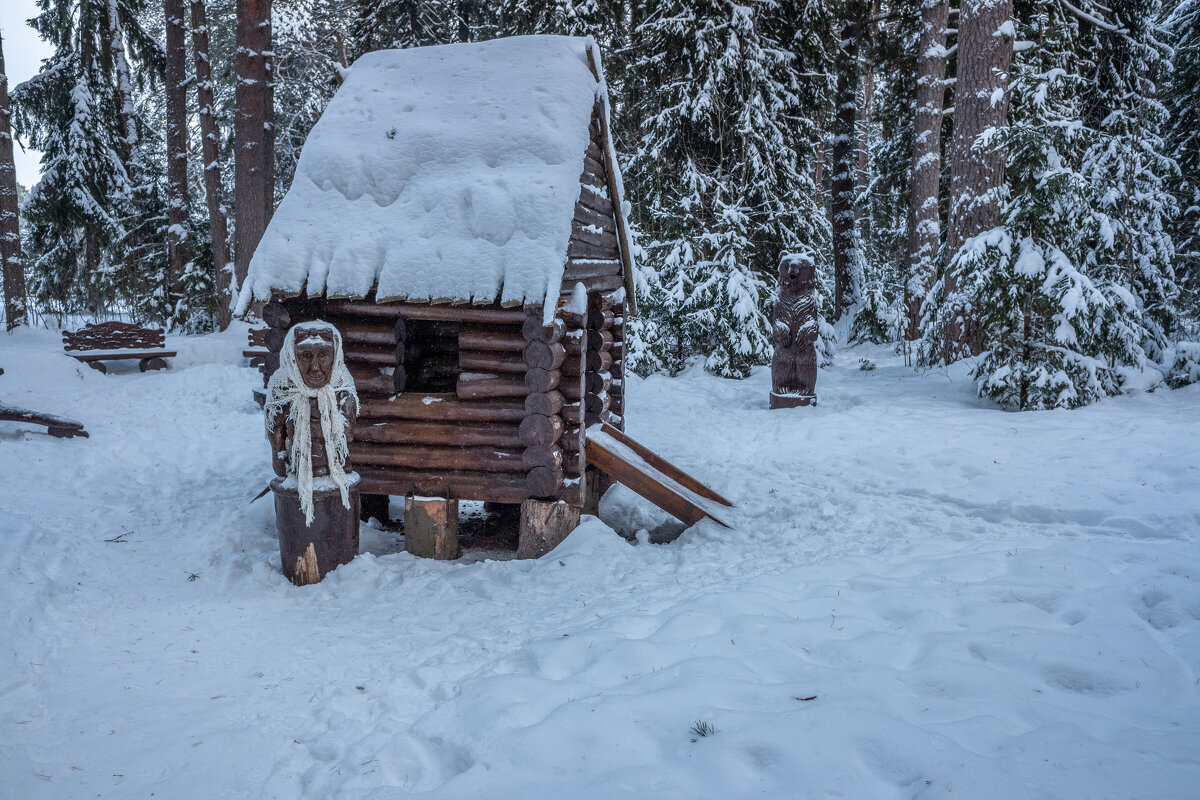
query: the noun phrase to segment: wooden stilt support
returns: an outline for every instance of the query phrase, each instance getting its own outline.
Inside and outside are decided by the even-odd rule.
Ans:
[[[406,498],[404,508],[405,536],[405,549],[415,556],[445,560],[457,559],[461,554],[458,538],[458,500]]]
[[[602,494],[601,485],[601,475],[600,471],[594,468],[588,468],[585,473],[584,501],[582,513],[598,516],[598,509],[600,498]]]
[[[535,500],[526,500],[521,503],[519,538],[517,554],[518,558],[537,558],[551,551],[566,538],[569,533],[580,523],[580,509],[564,502],[550,502]]]

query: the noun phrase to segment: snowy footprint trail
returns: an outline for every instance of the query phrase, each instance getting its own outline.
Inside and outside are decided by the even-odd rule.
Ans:
[[[821,372],[817,408],[767,412],[765,373],[736,383],[695,374],[633,382],[629,433],[735,502],[734,530],[703,521],[670,545],[629,545],[600,520],[589,520],[557,550],[538,561],[430,562],[399,553],[364,554],[314,587],[294,588],[280,575],[270,502],[249,503],[269,472],[259,410],[248,397],[258,373],[236,366],[244,331],[172,341],[181,353],[167,372],[97,374],[60,355],[57,336],[28,330],[0,340],[0,397],[82,420],[90,440],[59,440],[0,422],[0,625],[0,797],[302,798],[499,797],[642,798],[1196,798],[1200,776],[1200,391],[1189,389],[1113,400],[1075,412],[1008,415],[979,405],[963,373],[917,375],[881,352],[874,373],[843,367]],[[618,489],[606,502],[610,520],[662,516]],[[717,729],[707,737],[689,731],[699,721]]]

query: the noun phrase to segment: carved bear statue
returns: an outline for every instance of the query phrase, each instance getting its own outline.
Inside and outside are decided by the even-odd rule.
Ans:
[[[817,370],[818,307],[816,289],[816,272],[814,260],[806,254],[785,254],[780,258],[778,299],[775,308],[773,323],[772,391],[770,397],[770,409],[812,405],[816,403],[815,386]]]

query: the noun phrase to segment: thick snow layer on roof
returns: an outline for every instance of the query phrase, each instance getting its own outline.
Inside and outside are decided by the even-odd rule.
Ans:
[[[602,88],[588,66],[589,38],[533,36],[479,43],[372,52],[360,58],[312,131],[300,157],[293,185],[277,210],[253,258],[241,304],[275,291],[362,297],[378,282],[377,298],[541,304],[559,291],[593,106]]]

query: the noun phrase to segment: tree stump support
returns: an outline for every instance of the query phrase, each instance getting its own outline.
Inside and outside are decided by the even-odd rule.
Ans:
[[[458,501],[435,498],[422,498],[406,497],[404,506],[405,540],[405,550],[415,556],[443,560],[452,560],[460,557],[461,551],[458,539]]]
[[[537,558],[553,550],[580,522],[580,508],[561,501],[555,502],[532,500],[524,500],[521,505],[521,512],[517,558]]]

